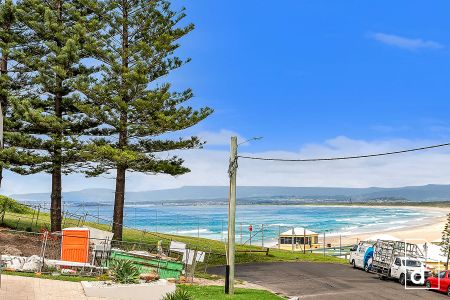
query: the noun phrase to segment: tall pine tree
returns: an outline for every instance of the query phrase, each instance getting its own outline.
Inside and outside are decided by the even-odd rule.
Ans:
[[[10,130],[15,125],[15,116],[12,115],[13,109],[13,105],[11,105],[24,90],[28,82],[28,78],[19,72],[22,67],[15,59],[16,54],[26,42],[27,38],[27,33],[22,23],[18,21],[17,17],[16,4],[11,0],[6,0],[0,4],[0,106],[1,104],[0,124],[0,186],[3,181],[3,169],[9,169],[15,171],[21,171],[25,165],[37,163],[36,158],[33,153],[26,149],[18,149],[14,147],[14,138],[11,139]]]
[[[162,0],[106,0],[106,9],[101,17],[108,23],[102,35],[103,55],[98,57],[101,62],[101,72],[95,76],[91,76],[89,85],[85,79],[79,86],[90,103],[81,109],[88,115],[94,118],[104,125],[98,128],[98,135],[93,144],[88,147],[88,152],[96,162],[88,174],[95,176],[116,169],[116,181],[113,230],[115,239],[122,239],[122,233],[126,172],[142,172],[152,174],[160,173],[178,175],[186,173],[190,170],[183,166],[183,159],[166,154],[163,156],[158,153],[179,149],[189,149],[202,146],[202,142],[196,137],[173,139],[164,139],[159,136],[190,127],[200,122],[213,112],[210,108],[201,108],[197,110],[183,104],[194,96],[190,89],[180,92],[172,92],[170,83],[162,83],[161,78],[171,71],[180,67],[186,62],[175,56],[174,51],[179,47],[178,40],[194,29],[193,25],[181,26],[180,21],[185,17],[184,10],[178,11],[173,10],[169,2]]]
[[[97,9],[97,2],[88,0],[24,0],[18,3],[17,17],[24,27],[27,35],[27,41],[15,55],[15,59],[20,65],[20,75],[29,78],[29,83],[11,104],[13,108],[12,116],[13,122],[7,132],[11,145],[19,151],[27,151],[33,157],[21,166],[15,167],[14,171],[24,174],[46,172],[51,174],[51,231],[61,231],[61,220],[62,174],[68,174],[79,169],[84,163],[79,151],[82,145],[80,138],[97,125],[96,121],[81,113],[77,107],[78,103],[82,101],[73,84],[83,76],[91,74],[95,69],[84,64],[83,59],[91,57],[98,47],[94,34],[100,26],[99,20],[94,13]]]
[[[0,58],[0,119],[0,149],[4,149],[4,123],[8,108],[8,100],[11,94],[12,82],[9,69],[8,68],[8,63],[10,59],[10,54],[13,50],[17,41],[17,32],[15,31],[17,26],[15,7],[14,3],[10,0],[0,3]],[[0,185],[1,187],[3,176],[3,170],[7,165],[5,160],[0,160]]]
[[[445,258],[446,256],[446,263],[445,267],[447,270],[449,266],[450,252],[450,212],[447,216],[447,221],[445,224],[444,229],[442,232],[441,251],[442,254]]]

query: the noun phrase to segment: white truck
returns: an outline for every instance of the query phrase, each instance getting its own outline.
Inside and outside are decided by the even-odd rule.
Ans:
[[[379,240],[374,244],[372,266],[372,271],[378,274],[381,280],[391,278],[398,280],[403,285],[410,283],[421,285],[425,283],[426,278],[432,274],[428,271],[424,263],[425,259],[422,253],[417,245],[399,241],[391,241]]]
[[[360,241],[358,244],[353,247],[350,251],[349,259],[349,263],[354,267],[352,268],[359,268],[363,269],[367,272],[371,270],[373,255],[373,249],[374,243],[372,242],[364,241]]]
[[[391,267],[389,275],[390,277],[399,280],[400,284],[404,285],[408,282],[413,282],[411,283],[423,285],[425,281],[431,274],[422,261],[416,258],[406,257],[396,257]]]

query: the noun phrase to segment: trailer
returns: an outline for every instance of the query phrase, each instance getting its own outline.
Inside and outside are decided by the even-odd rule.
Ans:
[[[406,285],[409,281],[415,284],[424,284],[426,278],[430,276],[431,272],[426,267],[424,263],[426,259],[422,252],[416,244],[408,243],[402,241],[382,240],[378,240],[374,245],[372,264],[372,271],[378,275],[380,279],[386,279],[390,278],[397,279],[402,285]]]

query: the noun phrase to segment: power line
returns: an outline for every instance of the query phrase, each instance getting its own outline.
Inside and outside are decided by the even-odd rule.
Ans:
[[[405,153],[412,152],[420,151],[437,148],[450,146],[450,142],[448,143],[440,144],[423,147],[403,150],[388,152],[372,154],[354,156],[340,157],[323,158],[303,159],[294,159],[272,158],[257,157],[247,156],[242,156],[238,155],[237,157],[245,159],[255,160],[270,161],[295,162],[308,162],[327,161],[344,160],[357,159],[375,157],[392,155]]]

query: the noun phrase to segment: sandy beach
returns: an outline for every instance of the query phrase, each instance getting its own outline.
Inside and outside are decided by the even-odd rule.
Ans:
[[[404,228],[391,230],[388,228],[382,231],[366,233],[358,233],[346,235],[326,237],[326,244],[330,244],[333,246],[339,246],[339,244],[346,245],[356,244],[358,241],[381,235],[389,235],[414,243],[432,242],[440,239],[445,225],[446,217],[445,215],[450,212],[450,208],[415,206],[371,206],[373,207],[363,206],[367,208],[396,208],[417,210],[421,211],[428,210],[442,213],[442,216],[433,218],[426,218],[420,221],[420,225],[413,221]],[[318,239],[322,244],[323,240]]]

